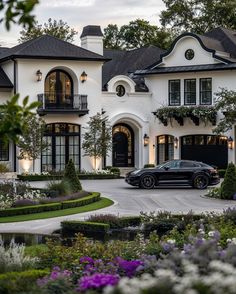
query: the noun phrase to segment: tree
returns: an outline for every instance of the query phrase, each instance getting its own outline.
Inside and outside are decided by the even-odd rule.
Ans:
[[[220,192],[221,190],[221,198],[226,199],[233,199],[234,194],[236,194],[236,173],[235,166],[232,162],[230,163],[229,163],[225,173],[224,180],[221,185]]]
[[[29,97],[24,98],[22,105],[18,105],[19,94],[15,94],[10,100],[5,103],[0,105],[0,138],[6,141],[13,140],[11,141],[18,142],[19,136],[23,134],[27,128],[28,124],[28,119],[33,115],[32,111],[39,106],[39,102],[34,102],[30,104],[28,101]]]
[[[37,0],[23,0],[25,1],[19,0],[0,0],[0,11],[4,10],[4,16],[0,18],[0,22],[5,22],[5,26],[8,31],[10,28],[11,23],[15,23],[21,25],[23,25],[23,27],[29,28],[33,26],[35,17],[36,16],[32,15],[32,10],[34,9],[35,5],[39,3],[39,1]]]
[[[217,125],[217,127],[212,131],[217,134],[221,134],[228,131],[228,130],[232,129],[233,125],[236,124],[236,91],[228,90],[224,88],[223,87],[220,91],[215,94],[216,96],[215,109],[224,113],[224,116]]]
[[[44,134],[45,130],[45,122],[40,118],[35,115],[30,115],[26,120],[27,125],[24,130],[22,134],[19,138],[17,145],[20,149],[20,152],[18,158],[21,159],[26,159],[33,160],[33,172],[34,170],[34,161],[41,155],[42,151],[43,151],[48,148],[48,145],[43,139]]]
[[[149,23],[149,22],[142,19],[137,19],[132,21],[127,25],[123,25],[120,29],[115,25],[109,24],[107,28],[104,29],[104,40],[105,48],[114,49],[134,49],[146,46],[153,45],[165,49],[167,49],[169,46],[173,37],[173,35],[170,30],[162,28],[158,28],[158,27]]]
[[[47,23],[42,24],[38,24],[38,22],[36,22],[35,26],[29,29],[23,29],[20,33],[20,35],[19,42],[22,43],[29,40],[36,38],[42,35],[47,34],[68,42],[72,42],[74,41],[74,37],[77,33],[74,29],[70,27],[67,23],[62,20],[56,21],[58,20],[53,20],[49,18]]]
[[[202,34],[210,30],[220,26],[232,29],[236,29],[236,1],[234,0],[169,0],[162,0],[166,6],[166,10],[161,11],[160,18],[161,24],[165,27],[170,27],[180,33],[183,31],[193,32],[198,34]]]
[[[73,192],[77,192],[82,190],[82,187],[76,172],[75,167],[75,166],[72,160],[70,159],[66,166],[65,171],[65,173],[63,179],[64,182],[69,183],[70,187],[70,188],[72,191]]]
[[[82,148],[83,148],[85,157],[86,156],[90,156],[94,158],[94,164],[95,170],[97,167],[96,162],[98,158],[105,157],[112,148],[112,130],[108,122],[108,117],[103,117],[103,115],[99,113],[97,113],[97,114],[91,117],[88,123],[88,127],[86,127],[87,131],[84,135],[83,138]]]

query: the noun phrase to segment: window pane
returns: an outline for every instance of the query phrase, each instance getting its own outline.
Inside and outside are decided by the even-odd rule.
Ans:
[[[3,140],[0,140],[0,161],[8,161],[9,159],[9,145],[6,141],[4,144]]]
[[[170,80],[169,83],[169,104],[172,105],[180,105],[180,80]]]
[[[196,80],[194,79],[190,79],[188,80],[184,80],[184,86],[185,84],[184,91],[185,89],[184,96],[184,100],[186,105],[195,105],[196,103]]]
[[[211,78],[208,78],[204,79],[200,79],[200,104],[207,105],[211,105],[212,103],[212,80]]]
[[[204,136],[202,135],[198,135],[200,136],[195,136],[195,143],[194,141],[195,145],[204,145]]]
[[[193,142],[192,137],[193,136],[187,136],[183,137],[183,145],[192,145],[192,140]]]
[[[207,136],[207,145],[216,145],[216,141],[217,137],[215,136]]]

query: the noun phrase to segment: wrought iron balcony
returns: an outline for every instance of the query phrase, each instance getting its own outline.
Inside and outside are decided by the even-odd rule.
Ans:
[[[84,116],[82,115],[88,114],[89,110],[88,111],[87,95],[70,95],[63,93],[46,93],[42,94],[38,94],[38,100],[41,104],[38,109],[37,111],[39,115],[53,114],[64,113],[64,114],[69,113],[74,113],[79,115],[80,116]]]

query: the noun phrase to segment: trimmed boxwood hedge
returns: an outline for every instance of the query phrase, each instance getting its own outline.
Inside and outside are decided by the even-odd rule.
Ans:
[[[128,217],[123,217],[119,218],[120,223],[123,228],[131,226],[139,226],[141,223],[141,217],[139,216],[132,216]]]
[[[54,203],[39,205],[21,207],[15,208],[11,208],[3,210],[0,210],[0,217],[14,216],[19,215],[23,215],[27,214],[38,213],[48,211],[52,211],[70,208],[87,205],[88,204],[98,201],[100,198],[100,193],[96,192],[94,192],[90,195],[82,198],[74,200],[66,201],[59,203]]]
[[[44,181],[57,180],[61,180],[63,177],[63,175],[17,175],[18,179],[24,181]],[[116,179],[120,177],[120,175],[118,174],[78,174],[78,176],[80,180],[87,179]]]
[[[37,279],[42,278],[47,275],[49,274],[49,270],[27,270],[29,271],[17,272],[10,272],[2,274],[0,274],[0,293],[4,294],[8,294],[23,293],[30,291],[36,283]]]
[[[110,225],[108,224],[91,222],[77,221],[65,221],[61,222],[61,230],[62,236],[64,236],[77,233],[79,232],[84,233],[103,233],[103,234],[108,232],[110,228]]]

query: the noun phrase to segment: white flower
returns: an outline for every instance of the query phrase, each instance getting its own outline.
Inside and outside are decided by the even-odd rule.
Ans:
[[[215,233],[214,231],[209,231],[208,234],[209,237],[214,237]]]
[[[174,245],[176,242],[174,239],[169,239],[168,238],[167,243]]]

